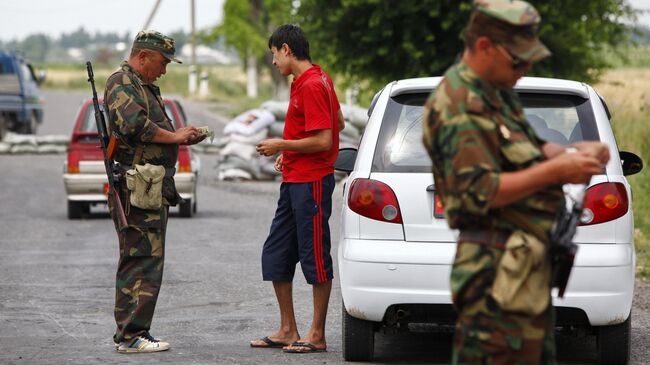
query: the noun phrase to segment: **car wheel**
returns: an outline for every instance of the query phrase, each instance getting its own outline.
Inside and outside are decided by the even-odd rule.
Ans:
[[[190,199],[184,199],[184,200],[179,206],[179,216],[188,218],[192,216],[192,200]]]
[[[374,356],[374,322],[357,319],[349,314],[343,303],[342,308],[342,336],[343,356],[345,361],[372,361]]]
[[[20,126],[20,132],[23,134],[36,134],[38,125],[37,117],[36,113],[31,113],[29,120],[27,123],[22,123]]]
[[[68,219],[81,219],[83,215],[84,203],[80,202],[70,201],[68,201],[67,211],[68,215]]]
[[[599,364],[628,364],[630,356],[631,346],[631,313],[624,322],[619,324],[608,326],[601,326],[597,327],[597,347]]]
[[[1,142],[4,138],[8,130],[7,123],[6,119],[1,115],[0,116],[0,140]]]
[[[194,200],[192,208],[193,213],[196,214],[197,212],[197,203],[198,199],[197,196],[196,189],[195,187],[194,196]]]

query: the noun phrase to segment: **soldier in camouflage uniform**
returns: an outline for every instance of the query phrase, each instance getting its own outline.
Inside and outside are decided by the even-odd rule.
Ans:
[[[517,0],[477,0],[464,36],[466,46],[461,60],[446,71],[443,81],[426,102],[423,121],[424,144],[432,160],[436,190],[441,196],[449,226],[460,231],[450,281],[453,303],[458,313],[452,360],[454,364],[555,364],[554,317],[552,305],[546,305],[539,314],[534,315],[502,309],[491,294],[496,271],[504,252],[505,243],[515,230],[527,231],[512,220],[506,212],[514,212],[536,226],[543,250],[548,250],[550,230],[564,203],[562,183],[587,183],[593,174],[598,174],[609,158],[608,149],[600,142],[580,142],[568,148],[541,140],[527,122],[519,99],[512,89],[519,78],[532,68],[533,63],[551,54],[535,35],[541,17],[529,3]],[[540,296],[550,303],[550,285]]]
[[[163,351],[169,349],[169,343],[157,340],[149,334],[152,319],[162,280],[165,248],[165,237],[169,205],[176,205],[181,199],[176,190],[173,178],[180,144],[193,144],[202,140],[197,129],[193,127],[186,127],[176,130],[170,117],[166,114],[159,88],[153,82],[166,72],[166,66],[170,61],[181,62],[174,58],[174,40],[155,31],[141,31],[135,38],[129,60],[123,62],[118,70],[107,79],[104,100],[109,122],[109,130],[120,142],[114,158],[126,171],[134,165],[147,163],[165,166],[162,191],[163,203],[162,209],[146,210],[130,205],[125,182],[121,180],[121,200],[125,206],[128,227],[121,227],[111,199],[108,199],[109,207],[119,238],[120,257],[116,277],[116,298],[114,311],[117,329],[113,338],[118,352],[129,353]]]

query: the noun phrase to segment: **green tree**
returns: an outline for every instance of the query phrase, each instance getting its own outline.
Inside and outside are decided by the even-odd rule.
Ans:
[[[410,77],[441,75],[462,51],[464,46],[460,36],[467,23],[472,7],[472,0],[402,0],[398,2],[387,0],[302,0],[299,8],[300,22],[311,40],[313,56],[335,71],[344,74],[349,81],[370,80],[371,88],[375,89],[392,80]],[[616,46],[629,42],[630,20],[634,19],[634,12],[625,0],[595,0],[585,1],[545,0],[529,0],[541,12],[543,25],[540,30],[540,36],[553,53],[553,57],[539,63],[534,70],[534,74],[575,79],[585,81],[593,81],[608,65],[602,54],[606,46]]]
[[[190,36],[181,29],[178,30],[173,32],[169,35],[169,36],[175,40],[175,47],[178,53],[181,50],[186,43],[190,42]]]
[[[47,35],[43,34],[34,34],[25,38],[21,43],[19,48],[24,54],[26,58],[32,62],[41,63],[45,62],[47,53],[49,49],[51,44],[51,40]]]
[[[77,48],[84,48],[91,43],[91,36],[82,26],[79,29],[75,31],[68,34],[66,33],[62,34],[59,41],[60,46],[64,48],[74,47]]]
[[[289,0],[226,0],[224,4],[224,15],[223,22],[210,31],[205,40],[211,42],[223,37],[227,45],[234,48],[244,63],[248,73],[249,81],[258,74],[260,61],[269,68],[274,85],[274,97],[281,98],[287,89],[287,80],[272,66],[272,59],[269,54],[267,42],[271,33],[277,26],[294,20],[295,10],[293,1]],[[249,83],[249,96],[254,96],[250,90],[251,86]]]

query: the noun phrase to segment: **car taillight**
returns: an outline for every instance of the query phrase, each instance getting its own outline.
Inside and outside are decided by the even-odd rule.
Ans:
[[[349,207],[355,212],[368,218],[393,223],[402,223],[402,219],[398,202],[394,192],[389,186],[382,182],[370,179],[356,179],[351,183],[348,201]]]
[[[77,152],[75,151],[69,151],[68,155],[67,166],[67,172],[70,173],[79,173],[79,156]]]
[[[437,218],[444,218],[444,208],[439,194],[435,194],[434,205],[434,217]]]
[[[191,164],[190,153],[187,147],[186,146],[182,146],[179,150],[178,165],[178,172],[191,172],[192,170]]]
[[[610,221],[618,218],[627,213],[629,206],[629,202],[625,186],[621,183],[602,183],[591,187],[586,191],[584,201],[584,207],[580,221],[580,225],[591,225]]]

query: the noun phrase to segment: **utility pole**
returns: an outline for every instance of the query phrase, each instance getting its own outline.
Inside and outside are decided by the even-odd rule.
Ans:
[[[147,30],[157,11],[162,0],[157,0],[152,9],[142,28],[138,30],[136,30],[136,34],[141,30]],[[125,52],[124,59],[128,59],[130,53],[130,49],[126,48],[128,49]]]
[[[188,82],[189,80],[188,90],[190,94],[195,94],[197,90],[197,79],[196,56],[196,43],[195,20],[195,0],[191,0],[190,4],[191,22],[191,64],[189,68],[189,73]]]
[[[195,21],[195,0],[191,0],[191,38],[192,50],[191,48],[192,56],[192,65],[196,66],[196,42]]]
[[[147,30],[162,0],[157,0],[152,10],[143,27],[142,30]]]

